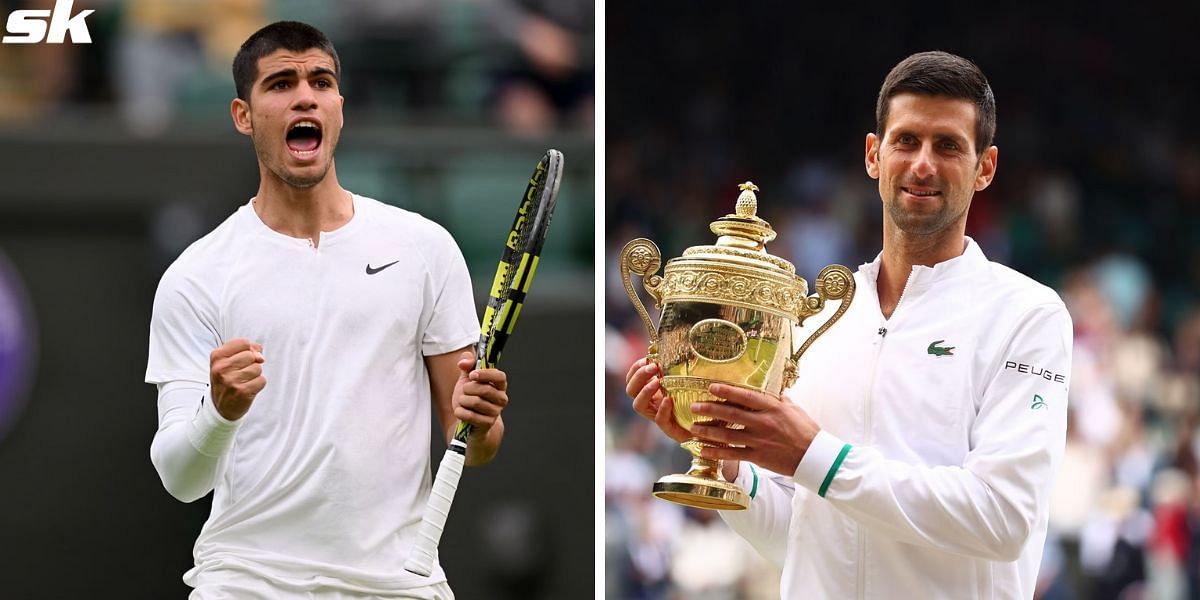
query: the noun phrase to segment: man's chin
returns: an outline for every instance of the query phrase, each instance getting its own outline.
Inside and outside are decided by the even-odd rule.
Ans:
[[[301,189],[306,189],[314,187],[322,181],[324,177],[316,179],[310,178],[303,179],[293,178],[284,178],[283,180],[291,187]]]
[[[279,178],[291,187],[303,189],[314,187],[323,181],[328,173],[328,168],[327,166],[318,173],[300,173],[284,170],[278,173]]]
[[[912,235],[929,235],[938,233],[944,230],[953,223],[954,219],[947,218],[943,211],[921,214],[909,211],[892,211],[892,220],[900,230]]]

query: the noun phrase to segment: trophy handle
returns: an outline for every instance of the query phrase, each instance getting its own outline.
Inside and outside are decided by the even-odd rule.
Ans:
[[[659,342],[657,332],[644,305],[633,287],[630,275],[635,273],[642,277],[644,289],[655,299],[656,305],[661,304],[661,291],[662,277],[655,274],[661,265],[661,251],[650,239],[638,238],[626,243],[620,255],[620,270],[625,289],[632,303],[646,326],[650,343],[648,350],[648,358],[652,361],[657,361],[658,348]]]
[[[797,310],[797,325],[802,325],[805,319],[822,311],[826,300],[842,300],[834,314],[806,339],[797,351],[790,357],[786,366],[783,389],[790,387],[796,381],[798,365],[801,356],[815,340],[829,329],[847,311],[855,293],[855,282],[852,273],[847,267],[835,264],[824,267],[814,283],[815,292],[801,302]]]

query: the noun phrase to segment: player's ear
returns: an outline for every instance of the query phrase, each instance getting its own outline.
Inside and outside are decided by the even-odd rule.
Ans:
[[[866,136],[864,161],[867,173],[873,179],[879,179],[879,138],[873,133],[868,133]]]
[[[253,130],[250,114],[250,106],[248,102],[239,98],[235,98],[231,103],[231,114],[236,130],[245,135],[251,135]]]
[[[980,157],[977,178],[975,184],[975,191],[981,191],[987,188],[990,184],[996,172],[998,155],[998,148],[993,145],[983,152]]]

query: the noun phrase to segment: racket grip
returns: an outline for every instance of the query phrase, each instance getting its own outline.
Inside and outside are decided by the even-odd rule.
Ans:
[[[431,574],[438,546],[459,482],[465,462],[465,447],[459,450],[453,441],[441,461],[428,501],[416,541],[404,566],[405,570],[418,575],[427,577]]]

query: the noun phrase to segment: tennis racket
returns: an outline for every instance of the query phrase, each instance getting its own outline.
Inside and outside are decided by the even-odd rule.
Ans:
[[[481,334],[476,346],[477,368],[494,368],[498,363],[504,346],[512,332],[533,278],[555,205],[562,171],[563,155],[557,150],[549,149],[537,164],[520,203],[511,229],[507,235],[481,325]],[[468,439],[472,429],[470,424],[459,421],[453,438],[440,464],[426,508],[416,542],[404,567],[407,571],[427,577],[432,571],[437,549],[464,465]]]

